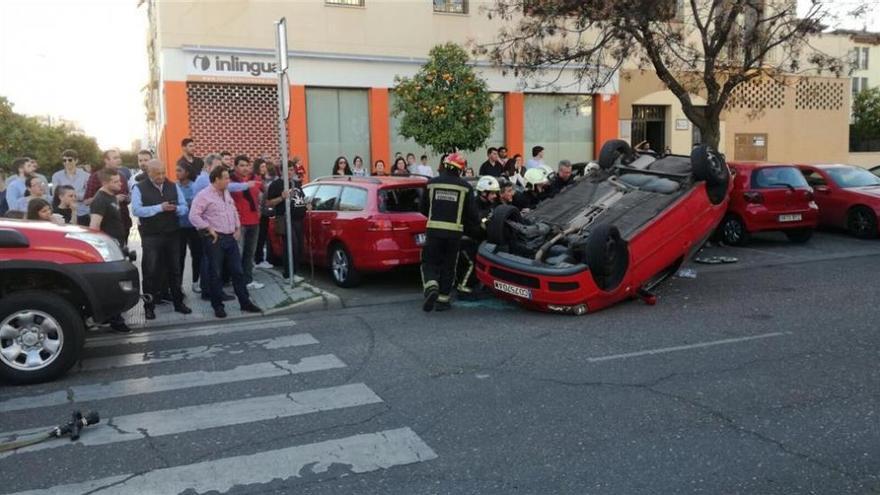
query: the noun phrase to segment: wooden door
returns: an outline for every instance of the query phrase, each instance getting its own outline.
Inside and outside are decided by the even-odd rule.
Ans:
[[[735,134],[735,141],[734,159],[738,161],[767,161],[767,149],[768,145],[767,138],[767,134]]]

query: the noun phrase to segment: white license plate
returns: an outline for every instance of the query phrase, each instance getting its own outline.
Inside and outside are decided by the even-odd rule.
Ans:
[[[790,214],[788,215],[779,215],[778,220],[780,222],[792,222],[801,221],[802,219],[802,215],[800,214]]]
[[[422,233],[420,233],[415,235],[415,241],[418,246],[422,246],[425,244],[426,240],[426,234]]]
[[[531,299],[531,290],[523,288],[499,281],[495,280],[494,283],[494,288],[503,292],[507,293],[523,298],[527,299]]]

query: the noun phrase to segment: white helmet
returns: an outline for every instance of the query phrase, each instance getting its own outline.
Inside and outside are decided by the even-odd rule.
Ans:
[[[524,178],[527,186],[534,186],[547,183],[549,181],[548,177],[549,175],[547,170],[542,167],[528,169],[525,173]]]
[[[493,176],[481,176],[478,181],[476,185],[476,190],[479,192],[500,192],[500,185],[497,179]]]

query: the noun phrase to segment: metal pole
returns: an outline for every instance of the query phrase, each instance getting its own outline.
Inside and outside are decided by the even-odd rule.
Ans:
[[[285,103],[289,98],[289,88],[285,82],[285,77],[288,66],[287,51],[287,42],[286,19],[282,17],[276,24],[276,38],[278,89],[278,117],[280,152],[282,164],[282,172],[284,196],[288,198],[284,201],[285,207],[285,217],[283,221],[287,222],[286,229],[286,248],[288,265],[287,270],[290,277],[290,286],[294,288],[294,272],[295,265],[293,257],[293,229],[289,196],[290,192],[288,157],[288,143],[285,123],[287,118],[287,107]]]

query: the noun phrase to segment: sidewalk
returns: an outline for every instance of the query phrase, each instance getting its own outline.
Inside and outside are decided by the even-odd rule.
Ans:
[[[339,298],[333,294],[306,283],[302,277],[295,276],[295,286],[292,287],[282,279],[280,273],[274,269],[254,268],[254,280],[265,285],[262,289],[249,291],[252,301],[263,310],[262,314],[241,313],[237,301],[224,302],[228,317],[224,320],[217,319],[214,315],[210,302],[202,299],[200,294],[192,293],[191,261],[188,255],[182,278],[182,289],[185,296],[185,304],[191,308],[193,313],[186,315],[174,312],[171,303],[156,306],[156,320],[147,321],[144,317],[143,305],[141,302],[124,314],[125,320],[132,329],[145,329],[174,326],[188,326],[210,321],[214,322],[246,318],[257,319],[263,316],[299,309],[317,309],[327,307],[342,307]],[[139,254],[136,264],[140,270],[140,261],[143,256],[137,229],[132,229],[129,246]],[[225,287],[224,291],[233,296],[232,287]]]

